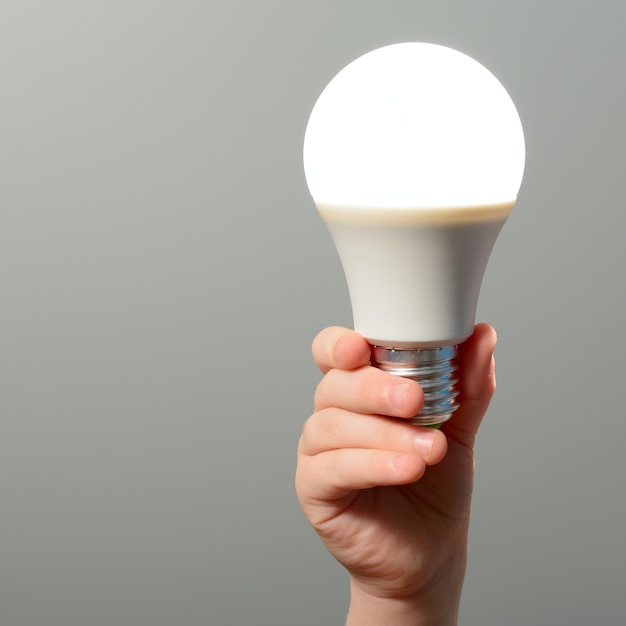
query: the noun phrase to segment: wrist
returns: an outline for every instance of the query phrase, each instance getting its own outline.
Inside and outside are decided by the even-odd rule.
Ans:
[[[350,578],[350,604],[346,626],[457,626],[458,616],[466,563],[467,551],[458,545],[449,551],[449,557],[442,560],[438,567],[433,567],[430,575],[410,591],[405,587],[405,593],[392,592],[388,585],[380,586],[354,576]]]
[[[353,581],[351,581],[351,597],[346,626],[456,626],[458,622],[458,615],[460,600],[460,592],[452,597],[448,596],[444,597],[394,598],[381,597],[370,594]]]

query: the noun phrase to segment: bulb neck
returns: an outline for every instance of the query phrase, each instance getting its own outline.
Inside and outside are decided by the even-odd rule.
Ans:
[[[440,424],[448,420],[457,409],[459,405],[457,346],[447,346],[435,348],[396,348],[371,345],[371,364],[381,370],[417,381],[424,392],[424,404],[420,412],[408,421],[416,425],[431,426]]]

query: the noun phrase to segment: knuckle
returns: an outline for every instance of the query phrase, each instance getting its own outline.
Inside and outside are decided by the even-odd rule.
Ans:
[[[324,407],[328,405],[328,397],[329,387],[332,387],[333,371],[335,370],[330,370],[321,380],[317,386],[314,395],[314,405],[316,410]]]
[[[317,423],[320,434],[324,439],[326,441],[334,441],[338,435],[339,425],[338,412],[339,411],[327,408],[322,410],[317,413]]]

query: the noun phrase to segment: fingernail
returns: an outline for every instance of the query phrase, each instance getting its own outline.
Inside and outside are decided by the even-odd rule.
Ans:
[[[390,396],[390,401],[391,405],[398,409],[402,409],[407,396],[410,389],[410,385],[405,383],[406,384],[396,384],[391,391]]]
[[[343,337],[339,338],[334,347],[333,356],[335,366],[340,366],[342,362],[343,352]]]
[[[421,433],[415,437],[414,444],[417,451],[424,457],[428,457],[432,451],[434,440],[436,433],[432,431],[424,433]]]

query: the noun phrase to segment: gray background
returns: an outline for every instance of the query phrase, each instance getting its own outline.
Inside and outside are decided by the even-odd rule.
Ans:
[[[296,443],[319,377],[309,357],[310,340],[323,325],[352,323],[346,289],[335,251],[306,191],[301,162],[302,137],[311,106],[329,79],[354,57],[379,46],[405,40],[428,40],[460,49],[484,63],[502,80],[519,108],[527,138],[527,169],[518,204],[496,246],[483,286],[479,315],[499,331],[499,389],[479,439],[477,483],[462,625],[623,624],[626,555],[623,451],[624,321],[624,232],[626,3],[526,0],[343,2],[143,0],[4,0],[0,5],[0,623],[7,626],[288,625],[340,624],[345,614],[348,581],[340,567],[326,554],[300,512],[292,488]]]

